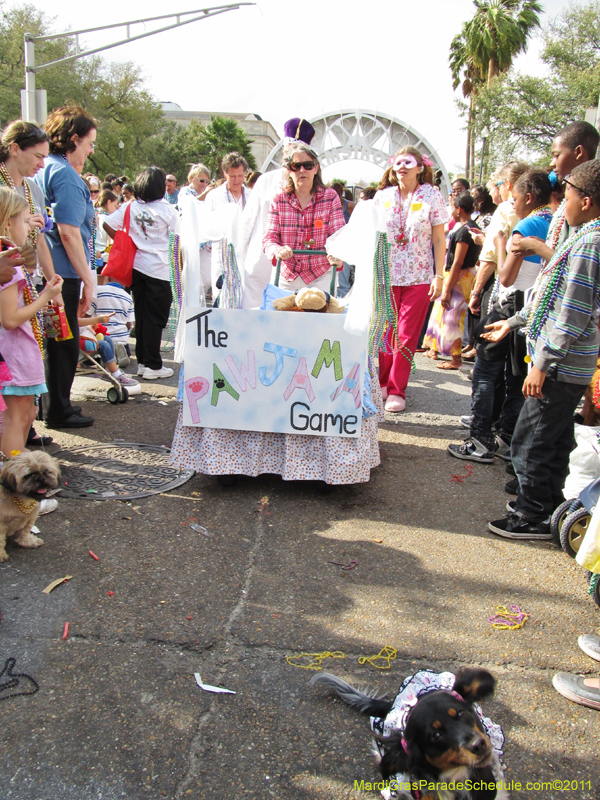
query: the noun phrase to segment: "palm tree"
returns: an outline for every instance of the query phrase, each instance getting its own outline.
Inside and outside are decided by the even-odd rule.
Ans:
[[[474,143],[473,128],[473,119],[475,99],[478,87],[485,81],[480,68],[469,53],[466,34],[466,22],[460,34],[454,37],[451,44],[449,61],[452,75],[452,84],[455,91],[460,84],[463,96],[468,102],[467,137],[467,145],[465,165],[465,174],[469,177],[472,160],[472,151]]]
[[[535,28],[540,27],[539,15],[544,9],[536,0],[474,0],[476,11],[473,19],[463,24],[460,34],[456,35],[451,43],[449,59],[454,90],[461,84],[463,95],[469,102],[467,130],[467,144],[466,175],[470,173],[474,159],[475,134],[473,121],[477,90],[484,82],[487,75],[488,87],[493,79],[510,68],[515,56],[526,50],[528,40]]]
[[[543,12],[543,7],[535,0],[474,0],[476,11],[472,20],[464,25],[464,31],[468,52],[481,71],[487,74],[488,86],[492,79],[510,68],[515,57],[526,50],[529,37],[540,24],[539,14]]]

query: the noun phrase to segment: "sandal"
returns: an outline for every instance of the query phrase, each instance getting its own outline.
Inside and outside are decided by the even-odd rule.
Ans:
[[[53,442],[53,437],[49,436],[41,435],[37,434],[35,430],[32,425],[29,431],[26,443],[27,446],[41,447],[45,447]]]
[[[462,363],[460,362],[451,361],[447,362],[443,362],[437,365],[437,369],[448,370],[460,370]]]

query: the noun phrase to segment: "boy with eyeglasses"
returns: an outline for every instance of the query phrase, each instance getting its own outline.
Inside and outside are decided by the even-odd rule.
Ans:
[[[578,166],[595,158],[600,141],[600,135],[597,129],[589,123],[582,121],[577,121],[566,126],[557,133],[552,144],[552,159],[551,166],[558,180],[562,183],[566,176]],[[513,253],[528,256],[537,255],[546,261],[550,260],[556,249],[571,236],[571,231],[565,215],[566,198],[554,214],[545,242],[534,237],[525,237],[513,245]]]
[[[569,456],[574,444],[573,414],[595,370],[600,340],[598,328],[600,301],[600,161],[593,159],[576,167],[566,178],[565,217],[572,233],[542,268],[536,282],[533,300],[512,318],[486,326],[490,331],[482,336],[492,342],[500,340],[512,330],[525,328],[529,360],[532,366],[523,386],[525,402],[517,422],[511,444],[511,455],[518,482],[517,498],[507,517],[488,523],[488,529],[502,537],[514,539],[547,540],[552,538],[549,525],[551,513],[563,500],[562,492],[569,465]]]

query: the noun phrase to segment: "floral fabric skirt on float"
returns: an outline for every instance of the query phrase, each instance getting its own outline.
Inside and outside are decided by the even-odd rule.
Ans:
[[[371,399],[378,413],[362,421],[360,437],[353,438],[242,431],[184,426],[182,407],[179,413],[172,442],[170,462],[174,467],[194,469],[198,472],[213,475],[241,475],[256,476],[267,473],[280,475],[285,480],[320,480],[330,484],[348,484],[369,482],[371,470],[380,464],[378,437],[378,423],[384,419],[381,392],[377,379],[372,379]]]

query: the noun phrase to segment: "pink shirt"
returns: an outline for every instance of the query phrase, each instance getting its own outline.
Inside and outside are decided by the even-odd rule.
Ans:
[[[389,244],[391,245],[390,260],[392,285],[407,286],[426,284],[431,282],[434,272],[434,257],[432,243],[432,227],[446,223],[448,219],[447,210],[442,196],[438,189],[427,183],[417,187],[414,193],[404,201],[401,200],[398,187],[392,186],[379,191],[375,196],[375,205],[383,209]],[[404,245],[399,242],[403,234],[408,238]]]
[[[29,320],[16,328],[8,331],[0,326],[0,351],[12,374],[12,380],[5,382],[5,386],[26,386],[42,384],[45,380],[43,360]],[[26,280],[21,268],[17,267],[16,272],[11,281],[0,286],[0,292],[17,283],[18,287],[18,295],[17,308],[24,307],[23,290],[26,285]]]

